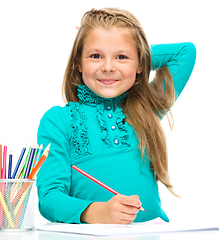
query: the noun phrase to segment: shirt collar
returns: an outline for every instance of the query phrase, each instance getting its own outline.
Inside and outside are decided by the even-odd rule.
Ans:
[[[82,103],[89,105],[100,105],[100,104],[116,106],[114,105],[120,105],[122,102],[127,96],[127,92],[124,93],[114,98],[104,98],[97,95],[86,86],[87,85],[80,84],[78,87],[78,93],[77,95],[79,99],[79,102]]]

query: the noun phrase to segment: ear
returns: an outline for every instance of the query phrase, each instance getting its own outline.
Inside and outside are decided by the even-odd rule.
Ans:
[[[82,73],[82,69],[81,65],[79,61],[79,57],[77,53],[75,57],[75,61],[77,65],[77,67],[79,72]]]
[[[82,69],[81,64],[78,64],[78,70],[81,74],[82,73]]]
[[[142,72],[142,68],[140,64],[139,63],[136,73],[139,74]]]

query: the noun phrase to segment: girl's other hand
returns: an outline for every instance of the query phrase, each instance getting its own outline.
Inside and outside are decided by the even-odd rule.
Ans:
[[[117,224],[129,224],[133,222],[136,217],[137,214],[141,205],[139,198],[137,195],[130,196],[118,195],[113,196],[108,202],[94,202],[88,206],[86,210],[82,213],[81,218],[82,222],[93,223]]]

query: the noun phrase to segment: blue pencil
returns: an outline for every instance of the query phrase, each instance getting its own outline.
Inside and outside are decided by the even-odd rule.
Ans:
[[[11,175],[12,163],[12,152],[10,152],[9,157],[8,170],[8,179],[11,179]]]
[[[34,167],[35,167],[39,160],[40,159],[43,148],[43,144],[41,144],[38,151],[35,163]]]
[[[27,207],[30,194],[32,187],[32,185],[28,192],[25,198],[25,200],[23,206],[22,211],[19,222],[18,227],[21,228],[22,226],[22,225],[24,218]],[[30,184],[32,184],[31,182]]]
[[[21,162],[23,157],[26,150],[26,145],[22,150],[19,158],[14,171],[12,176],[13,180],[15,177]]]

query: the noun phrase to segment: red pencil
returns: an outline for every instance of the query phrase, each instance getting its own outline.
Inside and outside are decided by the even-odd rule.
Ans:
[[[2,179],[6,179],[6,170],[7,156],[7,145],[4,146],[3,157],[2,172]]]
[[[95,178],[79,168],[77,166],[73,165],[72,168],[74,169],[85,176],[93,181],[106,189],[116,195],[120,195],[120,193],[116,191],[100,181]],[[141,206],[140,209],[140,210],[145,211]]]

